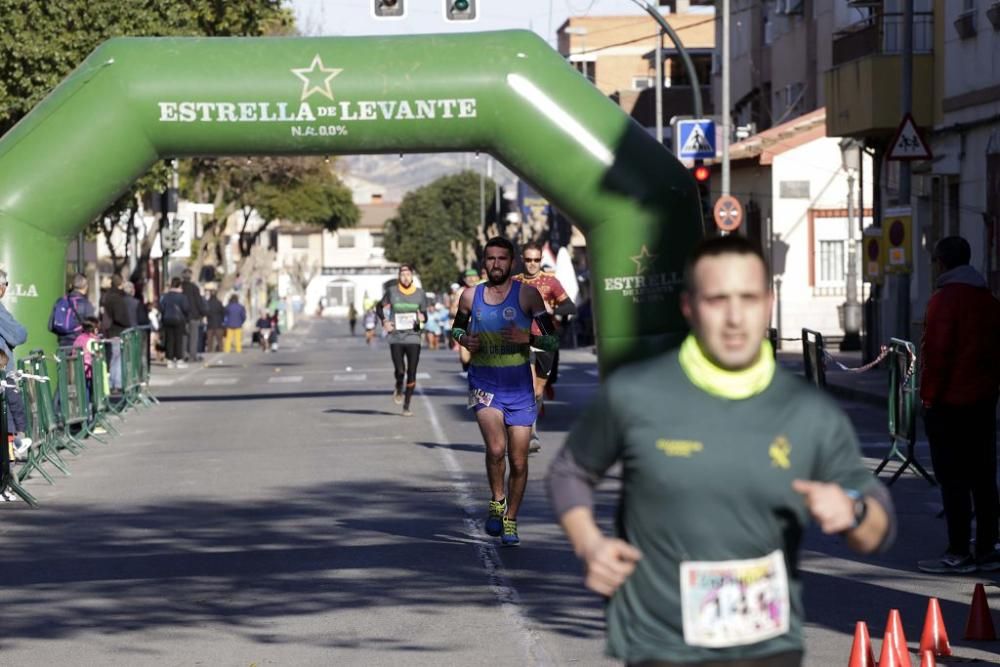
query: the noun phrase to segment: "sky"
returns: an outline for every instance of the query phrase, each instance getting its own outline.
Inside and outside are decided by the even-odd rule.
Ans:
[[[303,34],[311,36],[332,36],[383,35],[458,32],[511,29],[531,29],[553,44],[556,31],[569,15],[593,15],[622,14],[639,15],[644,12],[630,0],[478,0],[480,17],[475,23],[449,22],[443,19],[444,0],[406,0],[406,16],[401,19],[376,19],[372,17],[372,0],[290,0],[298,28]]]

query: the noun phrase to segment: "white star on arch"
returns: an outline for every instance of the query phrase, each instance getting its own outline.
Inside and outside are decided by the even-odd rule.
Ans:
[[[333,102],[334,98],[330,87],[330,81],[344,70],[337,68],[325,68],[319,55],[316,54],[309,68],[292,68],[292,72],[303,81],[303,91],[301,97],[303,101],[315,93],[321,93]]]

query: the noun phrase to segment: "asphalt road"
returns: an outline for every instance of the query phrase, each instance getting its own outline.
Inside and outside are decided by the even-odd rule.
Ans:
[[[274,354],[248,349],[241,355],[210,355],[205,364],[185,369],[155,368],[153,387],[161,405],[129,416],[110,445],[93,444],[52,487],[37,477],[28,484],[43,506],[34,512],[11,502],[0,509],[0,665],[604,665],[602,602],[582,588],[579,568],[549,509],[541,480],[566,431],[599,382],[590,350],[564,350],[557,400],[547,404],[541,453],[532,457],[528,493],[519,520],[522,546],[503,549],[480,531],[487,495],[480,434],[465,406],[464,386],[453,352],[423,350],[413,418],[403,418],[391,399],[392,375],[387,346],[349,337],[342,321],[303,321]],[[893,487],[901,518],[901,539],[895,549],[874,559],[857,559],[835,539],[810,533],[802,563],[806,583],[808,666],[846,665],[855,620],[868,620],[877,648],[889,607],[900,607],[911,648],[915,651],[928,594],[940,597],[956,654],[967,660],[995,661],[1000,644],[965,644],[960,638],[975,577],[935,578],[916,573],[914,560],[936,554],[944,543],[936,493],[922,481],[906,475]],[[874,462],[884,451],[884,418],[871,406],[845,403]],[[600,490],[598,511],[609,526],[618,489],[614,474]]]

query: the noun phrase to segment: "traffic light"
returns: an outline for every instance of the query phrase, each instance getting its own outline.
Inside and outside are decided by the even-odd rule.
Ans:
[[[372,0],[372,13],[375,18],[402,18],[405,14],[405,4],[406,0]]]
[[[445,18],[450,21],[474,21],[478,19],[477,0],[444,0]]]
[[[713,215],[713,205],[711,199],[710,187],[711,169],[697,161],[692,169],[692,175],[697,186],[698,194],[702,209],[703,219],[707,221],[712,219]]]

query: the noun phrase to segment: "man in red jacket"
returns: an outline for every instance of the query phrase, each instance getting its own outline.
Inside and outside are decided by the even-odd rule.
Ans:
[[[922,368],[920,392],[934,471],[940,484],[949,540],[948,549],[942,557],[918,562],[919,570],[935,573],[969,573],[975,570],[1000,570],[1000,553],[997,549],[999,507],[997,482],[996,413],[1000,378],[1000,304],[989,290],[983,277],[969,265],[971,254],[969,243],[959,235],[940,239],[934,249],[933,260],[940,274],[927,307],[921,353]],[[970,551],[971,523],[974,505],[976,518],[975,554]]]

